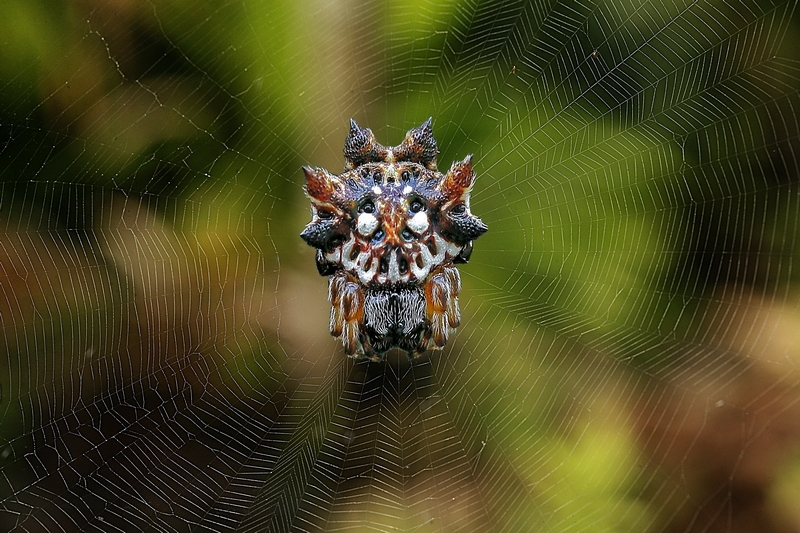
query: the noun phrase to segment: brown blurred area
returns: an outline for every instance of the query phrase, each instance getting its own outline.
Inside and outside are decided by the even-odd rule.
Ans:
[[[650,382],[632,408],[636,421],[635,426],[646,467],[660,483],[649,484],[645,491],[655,507],[666,532],[767,532],[786,533],[800,531],[800,502],[778,492],[778,485],[800,458],[800,313],[796,305],[742,296],[741,286],[736,291],[729,287],[715,295],[705,328],[713,338],[708,341],[719,350],[713,353],[699,345],[694,356],[700,365],[704,360],[726,367],[705,373],[679,372],[673,379]],[[789,483],[796,484],[797,478],[787,478]]]

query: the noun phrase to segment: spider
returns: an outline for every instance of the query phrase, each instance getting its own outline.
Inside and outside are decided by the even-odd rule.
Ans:
[[[322,168],[303,167],[306,196],[310,199],[312,219],[299,236],[316,250],[316,264],[319,274],[329,278],[328,298],[331,304],[330,331],[334,337],[340,337],[346,354],[353,358],[380,361],[391,348],[400,348],[412,359],[428,350],[442,348],[461,321],[458,300],[461,284],[460,274],[455,265],[468,262],[473,249],[473,241],[487,230],[487,226],[470,212],[470,193],[475,179],[471,155],[453,165],[445,175],[438,171],[436,160],[438,150],[429,119],[420,126],[409,131],[400,145],[387,148],[378,143],[372,131],[361,127],[352,119],[344,148],[345,165],[343,173],[335,175]]]

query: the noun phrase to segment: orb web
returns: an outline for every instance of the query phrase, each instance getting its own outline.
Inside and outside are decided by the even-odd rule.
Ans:
[[[16,531],[796,531],[800,399],[798,253],[800,56],[793,44],[800,30],[794,2],[747,1],[567,2],[558,1],[428,2],[145,1],[117,2],[5,1],[0,22],[7,43],[0,50],[0,347],[0,529]],[[315,271],[313,251],[297,237],[308,218],[301,165],[338,169],[351,116],[389,145],[431,116],[442,168],[472,152],[476,176],[471,205],[490,228],[462,270],[462,324],[445,349],[412,361],[393,351],[382,363],[352,361],[328,332],[326,282]]]

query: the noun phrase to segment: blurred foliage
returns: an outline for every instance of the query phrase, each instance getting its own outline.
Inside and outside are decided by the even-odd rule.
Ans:
[[[181,385],[200,392],[211,384],[251,394],[283,388],[275,373],[326,373],[328,359],[342,356],[326,333],[325,282],[314,272],[312,252],[296,237],[309,215],[299,166],[306,164],[338,170],[349,117],[354,117],[387,144],[398,143],[406,130],[433,116],[442,170],[468,153],[476,154],[477,183],[471,208],[490,225],[464,273],[465,323],[449,356],[463,387],[442,387],[451,402],[466,389],[476,417],[458,427],[464,434],[491,433],[479,448],[497,465],[507,460],[523,495],[533,500],[528,525],[545,531],[630,531],[672,511],[650,509],[635,462],[644,445],[636,416],[605,419],[638,403],[616,397],[636,392],[611,389],[616,378],[670,380],[682,370],[712,382],[752,354],[752,344],[709,339],[727,326],[716,321],[716,305],[759,298],[765,308],[795,298],[798,279],[798,78],[800,24],[791,3],[759,1],[565,3],[433,1],[352,2],[11,0],[0,3],[0,204],[4,305],[3,440],[12,451],[2,457],[21,478],[34,476],[16,461],[31,450],[38,428],[78,405],[127,389],[143,394]],[[719,351],[705,368],[698,346]],[[184,365],[160,382],[154,375],[175,365]],[[779,499],[791,493],[790,483],[781,480]]]

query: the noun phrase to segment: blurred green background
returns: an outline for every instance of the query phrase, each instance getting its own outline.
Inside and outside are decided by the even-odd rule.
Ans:
[[[800,407],[798,258],[800,54],[800,23],[794,2],[732,2],[314,1],[7,0],[0,4],[0,314],[2,333],[0,457],[0,528],[86,530],[326,529],[335,523],[350,530],[667,531],[798,531]],[[350,116],[389,146],[431,115],[442,169],[473,152],[477,176],[471,210],[490,225],[463,272],[462,327],[446,350],[410,364],[397,354],[382,364],[353,363],[327,331],[326,282],[316,274],[313,251],[296,236],[310,217],[299,167],[312,164],[338,173]],[[203,475],[222,462],[249,490],[238,492]],[[245,467],[263,453],[262,478]],[[215,521],[213,510],[224,509],[234,526]]]

